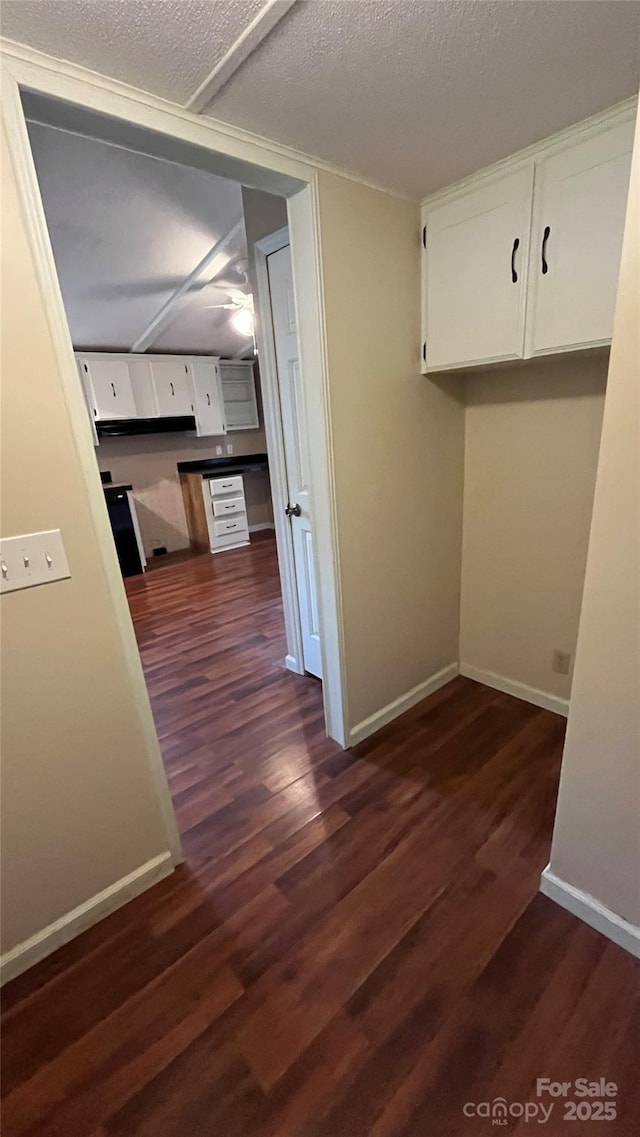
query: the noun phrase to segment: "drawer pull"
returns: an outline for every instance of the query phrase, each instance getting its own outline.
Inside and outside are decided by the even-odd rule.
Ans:
[[[516,237],[513,243],[511,255],[511,275],[512,283],[517,283],[518,279],[518,276],[515,265],[515,259],[516,253],[519,247],[520,242],[518,237]]]
[[[541,268],[542,274],[547,274],[548,270],[548,263],[546,258],[547,244],[551,230],[549,225],[544,228],[541,252]]]

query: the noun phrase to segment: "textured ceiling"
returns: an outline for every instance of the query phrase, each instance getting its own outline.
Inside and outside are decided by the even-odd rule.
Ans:
[[[640,4],[634,0],[300,0],[215,97],[207,113],[309,153],[388,187],[419,197],[636,93],[640,79]],[[260,8],[261,0],[2,0],[2,34],[185,104]]]
[[[262,6],[264,0],[2,0],[0,11],[2,35],[176,102],[185,102],[210,72]]]
[[[129,350],[161,308],[205,255],[243,216],[240,185],[197,170],[132,153],[97,141],[32,123],[28,128],[73,345],[87,349]],[[227,310],[204,310],[203,305],[227,302],[229,294],[209,284],[191,293],[154,340],[148,350],[236,355],[247,348],[247,341],[232,330]],[[246,256],[246,239],[242,231],[229,248],[232,258],[218,279],[243,281],[236,268],[238,259]]]
[[[633,2],[564,2],[425,0],[314,0],[299,4],[213,101],[209,114],[306,151],[387,186],[420,197],[637,92],[640,78],[639,39],[640,5]]]

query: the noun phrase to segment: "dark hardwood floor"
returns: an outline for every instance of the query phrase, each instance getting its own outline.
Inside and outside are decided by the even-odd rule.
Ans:
[[[564,1121],[561,1098],[541,1131],[551,1135],[638,1134],[639,966],[630,956],[537,893],[539,875],[548,858],[564,728],[563,719],[460,677],[348,754],[324,738],[320,684],[283,670],[284,642],[274,544],[268,537],[243,550],[168,565],[126,585],[184,843],[185,863],[176,873],[7,986],[3,994],[4,1134],[58,1137],[431,1137],[492,1132],[491,1118],[464,1115],[465,1102],[536,1103],[536,1079],[606,1078],[619,1084],[616,1121]],[[520,1135],[536,1130],[541,1120],[513,1117],[504,1128]]]

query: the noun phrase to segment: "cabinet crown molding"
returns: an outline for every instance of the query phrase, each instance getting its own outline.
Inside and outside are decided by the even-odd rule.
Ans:
[[[590,136],[595,136],[604,130],[608,130],[619,122],[627,121],[635,116],[638,106],[638,96],[633,96],[564,129],[475,172],[428,195],[421,201],[422,226],[426,222],[428,211],[440,202],[454,197],[480,185],[484,181],[504,173],[517,166],[549,155],[575,142],[579,142]]]

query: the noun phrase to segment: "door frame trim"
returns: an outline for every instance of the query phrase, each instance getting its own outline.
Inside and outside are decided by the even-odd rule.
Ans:
[[[318,599],[324,676],[323,695],[327,734],[344,747],[348,743],[348,716],[346,700],[343,623],[329,408],[328,376],[320,246],[320,225],[317,180],[321,165],[285,147],[214,120],[202,118],[176,105],[34,50],[3,40],[3,115],[15,172],[18,194],[40,284],[82,476],[85,483],[91,519],[127,663],[130,684],[144,728],[148,762],[161,805],[174,864],[182,861],[181,847],[133,627],[121,579],[95,459],[94,448],[59,285],[21,99],[21,90],[58,100],[65,113],[101,121],[107,115],[110,127],[122,132],[125,148],[134,149],[143,133],[175,160],[185,161],[189,150],[196,152],[201,169],[214,167],[220,175],[286,197],[296,298],[301,287],[305,289],[304,317],[300,319],[299,338],[308,421],[314,423],[309,437],[311,470],[314,487],[314,518],[316,567],[320,582]]]
[[[270,302],[270,285],[268,273],[268,256],[291,244],[288,225],[254,243],[254,258],[257,293],[255,308],[256,320],[255,335],[260,365],[260,379],[274,513],[274,520],[283,603],[287,650],[286,667],[299,675],[304,673],[302,632],[297,589],[292,532],[283,510],[283,502],[288,499],[288,491],[279,381],[276,363],[274,333]]]

